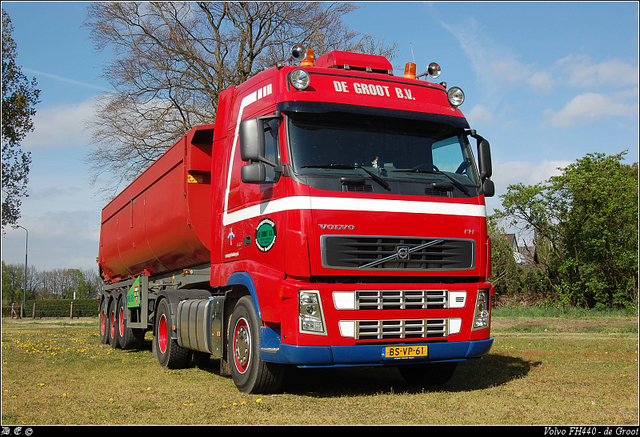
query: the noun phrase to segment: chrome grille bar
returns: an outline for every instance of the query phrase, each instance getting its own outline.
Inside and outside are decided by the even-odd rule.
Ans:
[[[446,337],[448,334],[448,328],[447,319],[412,319],[408,320],[364,320],[356,321],[356,327],[355,338],[359,340],[384,339],[432,338]]]
[[[356,292],[356,308],[364,310],[371,309],[426,309],[445,308],[447,304],[447,290],[361,290]]]

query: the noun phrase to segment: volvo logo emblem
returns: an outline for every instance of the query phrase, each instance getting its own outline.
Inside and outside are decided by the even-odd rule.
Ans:
[[[359,266],[359,269],[364,269],[374,267],[378,265],[383,264],[389,261],[396,259],[401,260],[405,260],[409,259],[411,253],[419,251],[428,247],[442,243],[445,240],[435,239],[419,245],[411,247],[407,246],[397,246],[395,253],[386,257],[372,261],[363,265]]]
[[[401,246],[397,248],[397,258],[401,260],[405,260],[409,258],[409,253],[410,255],[409,248],[410,247],[405,246]]]

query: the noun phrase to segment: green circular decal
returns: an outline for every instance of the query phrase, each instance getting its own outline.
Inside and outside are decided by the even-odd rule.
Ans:
[[[276,229],[275,224],[272,220],[268,219],[264,219],[257,225],[256,229],[255,238],[256,244],[259,250],[266,252],[270,250],[273,246],[275,242],[276,238]]]

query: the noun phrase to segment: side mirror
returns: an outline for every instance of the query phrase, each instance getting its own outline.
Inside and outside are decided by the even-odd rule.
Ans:
[[[264,129],[262,119],[257,118],[242,120],[239,130],[239,139],[241,158],[244,161],[263,161],[265,147],[264,142]]]
[[[475,130],[471,130],[466,132],[471,136],[476,139],[478,152],[478,164],[482,183],[482,187],[485,197],[493,197],[495,194],[495,183],[489,179],[492,175],[492,168],[490,146],[489,142],[481,136],[477,134]]]
[[[266,178],[266,168],[264,163],[260,162],[253,162],[253,163],[245,165],[241,167],[241,179],[243,183],[255,184],[259,184],[265,182]]]
[[[281,117],[279,113],[273,115],[254,118],[244,120],[240,123],[239,132],[239,139],[241,160],[250,162],[241,168],[241,180],[245,183],[263,183],[266,179],[266,169],[265,164],[273,167],[276,174],[276,180],[283,172],[283,168],[276,163],[269,160],[265,157],[265,120]]]
[[[480,139],[478,146],[478,157],[479,163],[480,177],[483,181],[486,177],[487,178],[491,177],[492,173],[491,155],[489,142],[484,139]]]
[[[495,194],[495,185],[493,181],[487,178],[483,180],[482,185],[483,190],[485,197],[493,197]]]

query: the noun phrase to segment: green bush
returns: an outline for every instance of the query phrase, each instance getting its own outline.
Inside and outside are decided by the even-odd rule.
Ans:
[[[38,318],[45,317],[69,317],[71,314],[71,303],[73,303],[73,317],[89,317],[97,315],[99,310],[99,301],[96,299],[55,299],[51,300],[28,300],[26,306],[26,317],[34,316]],[[35,313],[34,310],[34,303],[35,305]]]

